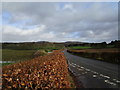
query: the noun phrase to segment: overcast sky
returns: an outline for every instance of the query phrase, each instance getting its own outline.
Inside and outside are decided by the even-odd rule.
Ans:
[[[44,2],[46,3],[40,2],[13,2],[6,2],[2,3],[2,14],[3,28],[2,30],[3,42],[13,42],[34,41],[58,41],[56,42],[65,41],[71,41],[92,42],[102,42],[104,41],[109,42],[112,40],[117,40],[118,38],[118,3],[116,2],[102,2],[104,3],[96,2],[77,2],[73,3],[67,2],[55,2],[57,3],[49,2]]]

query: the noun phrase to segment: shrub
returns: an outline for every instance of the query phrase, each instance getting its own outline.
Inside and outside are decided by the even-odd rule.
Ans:
[[[46,55],[48,53],[44,50],[39,50],[33,55],[36,57]]]

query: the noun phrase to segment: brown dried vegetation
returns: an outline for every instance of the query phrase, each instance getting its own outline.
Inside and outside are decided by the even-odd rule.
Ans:
[[[118,48],[105,48],[101,49],[88,49],[74,50],[66,50],[69,52],[76,55],[84,57],[91,58],[99,60],[108,62],[118,64],[120,64],[120,60],[119,62],[120,58],[120,55],[119,57],[120,53],[120,49]]]
[[[41,89],[63,88],[71,88],[70,83],[68,79],[68,65],[67,65],[65,57],[63,52],[58,51],[54,51],[54,52],[49,54],[45,56],[40,56],[31,60],[25,61],[11,65],[5,66],[3,68],[2,81],[3,79],[2,84],[3,84],[2,87],[3,90],[14,89],[36,89],[43,88]]]

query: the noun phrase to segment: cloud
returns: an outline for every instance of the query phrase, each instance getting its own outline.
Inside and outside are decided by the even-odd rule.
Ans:
[[[70,10],[75,12],[75,9],[74,9],[72,4],[65,4],[63,8],[63,10]]]
[[[96,42],[106,41],[110,41],[118,38],[117,32],[118,32],[118,22],[118,11],[117,3],[108,3],[110,2],[105,3],[95,2],[97,3],[92,2],[88,2],[84,3],[83,2],[77,3],[57,3],[49,2],[51,3],[35,2],[26,2],[14,3],[10,2],[8,3],[3,3],[3,13],[6,12],[10,14],[8,14],[9,19],[5,19],[3,20],[8,22],[7,25],[4,25],[3,35],[4,35],[3,41],[23,41],[21,40],[29,41],[33,40],[35,41],[39,40],[58,41],[68,41],[68,40]]]
[[[19,28],[11,26],[4,26],[3,29],[3,35],[5,34],[9,34],[8,35],[10,34],[13,35],[17,35],[17,34],[21,36],[31,35],[35,35],[35,34],[43,32],[43,30],[44,30],[46,26],[44,25],[39,26],[41,27],[37,27],[33,29],[27,30],[23,30]]]

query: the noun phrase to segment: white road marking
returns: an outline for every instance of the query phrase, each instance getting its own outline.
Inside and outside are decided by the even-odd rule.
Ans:
[[[76,64],[72,63],[72,64],[76,66]]]
[[[75,66],[71,64],[70,66]]]
[[[78,64],[77,67],[80,67]]]
[[[90,69],[85,69],[86,71],[90,71]]]
[[[93,72],[91,73],[98,74],[98,73],[94,71],[90,71]]]
[[[105,82],[112,85],[116,85],[117,84],[108,80],[105,80]]]
[[[87,73],[86,71],[85,74]]]
[[[115,82],[120,83],[120,81],[118,80]]]
[[[95,74],[99,74],[99,76],[109,79],[110,79],[110,77],[106,75],[102,74],[100,74],[97,72],[91,70],[82,66],[81,67],[78,65],[77,64],[68,62],[70,66],[74,67],[78,67],[80,68],[76,68],[80,71],[81,71],[85,69],[86,71],[87,72],[82,72],[82,74],[84,74],[88,73],[88,71],[94,73]],[[110,81],[108,80],[104,80],[104,82],[105,82],[112,85],[117,85],[116,83],[118,83],[120,83],[120,81],[116,79],[112,79],[113,81],[117,82],[115,83]],[[77,73],[74,72],[69,68],[71,72],[75,75]],[[96,76],[98,75],[93,75],[94,78],[98,77]],[[81,75],[81,74],[77,74],[80,75]]]
[[[76,65],[75,63],[74,65]]]
[[[111,77],[107,76],[104,76],[104,77],[109,79]]]
[[[83,69],[84,69],[84,67],[80,67]]]
[[[118,83],[120,83],[120,81],[116,79],[114,79],[112,80]]]
[[[99,74],[97,72],[93,71],[91,71],[95,74]]]
[[[73,64],[72,67],[75,67]]]
[[[71,70],[70,66],[69,69],[71,72],[71,73],[75,73]]]
[[[99,75],[102,77],[104,77],[104,75],[102,74]]]
[[[110,79],[109,78],[111,77],[101,74],[100,75],[102,77]]]
[[[93,75],[94,78],[98,76],[94,75]]]
[[[72,62],[71,64],[69,63],[70,66],[75,67],[76,67]]]
[[[78,68],[78,70],[82,71],[83,69]]]
[[[115,81],[116,81],[116,79],[112,79]]]

